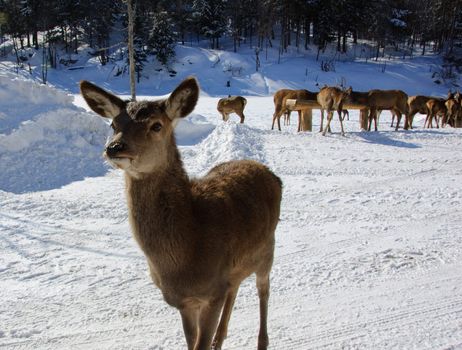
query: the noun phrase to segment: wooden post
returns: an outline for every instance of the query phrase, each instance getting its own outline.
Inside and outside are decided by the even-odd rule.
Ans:
[[[363,109],[361,110],[360,111],[359,121],[360,123],[360,129],[366,131],[368,130],[368,111],[367,109]]]
[[[301,113],[300,131],[312,131],[312,109],[303,109],[302,108]]]
[[[135,78],[135,70],[134,47],[134,25],[135,17],[133,5],[133,0],[127,0],[128,25],[128,44],[129,66],[130,89],[131,93],[131,101],[136,101]]]

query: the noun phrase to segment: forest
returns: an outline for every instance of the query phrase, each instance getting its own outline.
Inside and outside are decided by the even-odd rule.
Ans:
[[[460,0],[380,0],[376,1],[360,0],[164,0],[132,0],[135,11],[134,41],[137,70],[141,69],[147,55],[154,54],[164,66],[175,56],[175,45],[204,41],[212,49],[225,49],[238,51],[242,45],[248,45],[257,51],[267,47],[277,47],[283,56],[290,46],[302,50],[313,46],[321,53],[329,43],[334,46],[339,54],[347,54],[350,42],[366,41],[372,45],[369,55],[371,59],[385,54],[385,48],[390,48],[405,55],[413,55],[418,47],[419,54],[433,52],[443,55],[446,63],[457,69],[461,65],[462,17]],[[88,0],[0,0],[0,34],[14,38],[15,49],[29,47],[46,50],[50,53],[47,57],[53,67],[53,49],[58,47],[71,54],[84,44],[90,47],[103,65],[107,63],[112,53],[126,45],[127,1],[117,0],[92,1]],[[223,47],[224,38],[229,45]]]

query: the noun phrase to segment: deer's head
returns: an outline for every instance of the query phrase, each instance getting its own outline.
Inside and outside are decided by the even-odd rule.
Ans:
[[[101,116],[112,120],[111,126],[114,131],[113,135],[107,143],[104,153],[105,157],[113,166],[124,170],[135,178],[166,167],[174,149],[174,128],[179,119],[184,117],[193,111],[199,97],[199,86],[195,78],[190,77],[183,81],[171,94],[169,98],[156,101],[147,101],[131,102],[125,101],[95,85],[87,81],[81,81],[80,86],[81,93],[91,109]]]

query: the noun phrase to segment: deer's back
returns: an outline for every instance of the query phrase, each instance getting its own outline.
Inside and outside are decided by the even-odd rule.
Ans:
[[[317,101],[323,109],[339,109],[343,101],[344,96],[342,90],[336,87],[323,87],[317,95]]]
[[[460,108],[460,104],[454,99],[448,99],[445,103],[447,109],[449,113],[456,113]]]
[[[368,98],[368,92],[366,92],[352,91],[345,102],[350,103],[365,104],[363,105],[367,104]]]
[[[232,97],[224,98],[220,99],[218,103],[217,109],[219,110],[228,111],[243,110],[245,106],[247,101],[244,97],[240,96],[230,96]]]
[[[369,90],[369,97],[368,101],[370,106],[380,109],[388,109],[396,107],[403,110],[407,110],[407,101],[408,97],[407,94],[400,90]]]
[[[273,251],[274,238],[268,240],[268,235],[274,235],[274,231],[279,218],[280,205],[282,193],[282,181],[266,167],[258,162],[246,160],[223,163],[215,167],[202,179],[194,180],[192,184],[193,210],[202,238],[211,242],[216,245],[214,249],[224,256],[231,254],[246,259],[251,259],[254,254],[258,255],[258,249]]]
[[[273,97],[273,101],[275,105],[275,106],[283,104],[282,103],[282,101],[286,95],[295,90],[287,89],[281,89],[277,91],[276,92]]]
[[[446,111],[446,109],[445,100],[438,98],[432,98],[428,100],[426,104],[428,109],[433,112],[435,113],[437,112],[441,112]]]
[[[408,99],[408,103],[409,107],[411,113],[416,112],[422,113],[423,114],[427,113],[427,108],[426,104],[430,98],[430,97],[427,96],[418,95],[414,96],[410,96]]]

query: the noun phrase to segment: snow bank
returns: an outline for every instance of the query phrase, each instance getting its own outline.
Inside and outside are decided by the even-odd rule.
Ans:
[[[204,139],[212,132],[215,127],[214,125],[210,124],[204,116],[195,114],[192,114],[186,118],[182,119],[176,127],[175,130],[175,135],[178,145],[192,145],[196,144],[200,142]]]
[[[2,72],[0,75],[0,101],[2,101],[0,109],[0,133],[8,133],[13,129],[18,127],[21,122],[32,119],[42,112],[55,109],[59,106],[71,106],[73,101],[73,97],[48,86],[33,83],[29,80],[23,79],[8,73]]]
[[[0,161],[2,165],[2,175],[0,179],[0,190],[18,193],[51,189],[90,176],[102,175],[108,170],[101,156],[101,151],[109,130],[102,120],[73,105],[73,97],[50,87],[23,80],[3,73],[0,77],[0,98],[2,102],[0,109]]]
[[[262,140],[261,139],[262,131],[248,126],[245,124],[237,124],[231,122],[218,124],[212,132],[199,144],[193,148],[189,149],[182,148],[182,153],[187,168],[191,173],[199,175],[208,172],[213,165],[235,159],[253,159],[265,163],[265,158]]]
[[[0,179],[0,190],[17,193],[53,189],[86,177],[104,175],[108,168],[101,154],[106,140],[110,133],[110,128],[105,124],[104,120],[73,105],[73,97],[53,88],[28,81],[3,73],[0,77],[0,98],[2,102],[0,109],[0,161],[2,165],[2,175]],[[216,128],[201,115],[193,114],[180,122],[176,129],[176,137],[179,145],[194,145],[205,139]]]

